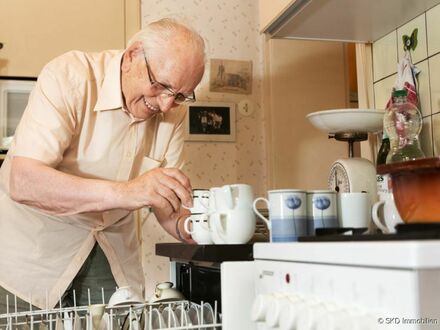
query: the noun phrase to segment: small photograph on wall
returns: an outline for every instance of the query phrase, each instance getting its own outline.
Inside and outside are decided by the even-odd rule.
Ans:
[[[252,61],[227,60],[225,59],[210,59],[210,91],[213,92],[229,93],[244,94],[252,94]]]
[[[235,103],[206,102],[198,102],[189,105],[186,118],[185,141],[211,141],[230,142],[235,141]]]

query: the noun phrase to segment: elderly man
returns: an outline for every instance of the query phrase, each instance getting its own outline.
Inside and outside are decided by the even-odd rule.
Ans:
[[[192,206],[191,186],[189,180],[180,170],[182,162],[184,110],[176,107],[182,103],[195,101],[194,90],[202,79],[205,59],[203,39],[190,28],[174,20],[164,19],[149,25],[133,37],[125,51],[106,51],[98,53],[69,52],[53,60],[43,68],[16,133],[14,141],[0,172],[0,305],[4,303],[4,292],[9,292],[39,308],[54,307],[62,296],[68,300],[75,288],[77,303],[87,304],[87,286],[100,295],[101,286],[106,287],[108,297],[115,286],[130,286],[139,292],[143,282],[138,240],[131,211],[147,206],[151,207],[163,228],[174,237],[191,242],[191,238],[181,233],[182,219],[189,213],[181,205]]]

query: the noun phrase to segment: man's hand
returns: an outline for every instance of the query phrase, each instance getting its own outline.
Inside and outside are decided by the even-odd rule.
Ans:
[[[147,206],[162,210],[161,213],[171,215],[179,212],[182,204],[189,207],[192,207],[192,188],[189,180],[180,170],[172,168],[156,168],[126,183],[121,183],[120,190],[121,197],[124,201],[125,207],[132,210]]]

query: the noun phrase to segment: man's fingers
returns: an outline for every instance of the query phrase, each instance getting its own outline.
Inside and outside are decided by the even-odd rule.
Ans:
[[[179,169],[171,168],[165,168],[164,170],[163,168],[163,173],[169,176],[174,178],[176,180],[191,194],[192,194],[192,189],[189,178],[181,171]]]

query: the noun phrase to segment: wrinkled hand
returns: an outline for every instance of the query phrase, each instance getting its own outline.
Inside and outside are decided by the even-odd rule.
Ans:
[[[147,172],[140,176],[126,183],[122,193],[127,195],[123,199],[127,199],[128,209],[136,209],[147,206],[162,210],[163,214],[171,214],[176,213],[180,210],[181,204],[188,206],[192,206],[192,188],[188,177],[182,173],[179,169],[171,168],[157,168]]]

